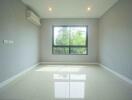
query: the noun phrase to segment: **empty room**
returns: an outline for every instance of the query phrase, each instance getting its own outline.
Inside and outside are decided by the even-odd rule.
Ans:
[[[0,0],[0,100],[132,100],[132,10],[132,0]]]

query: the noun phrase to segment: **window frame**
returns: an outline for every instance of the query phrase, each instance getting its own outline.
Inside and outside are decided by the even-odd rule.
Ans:
[[[52,54],[55,55],[88,55],[88,25],[52,25]],[[86,38],[85,45],[54,45],[54,28],[56,27],[86,27]],[[55,54],[54,51],[54,47],[58,48],[56,47],[61,48],[69,48],[69,49],[69,53],[67,54]],[[70,52],[71,50],[70,49],[73,48],[80,48],[78,47],[82,48],[86,48],[86,54],[73,54]]]

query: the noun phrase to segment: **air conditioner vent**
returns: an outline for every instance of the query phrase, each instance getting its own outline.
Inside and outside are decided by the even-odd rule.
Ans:
[[[26,13],[26,19],[33,23],[34,24],[40,26],[41,25],[40,20],[40,19],[33,11],[29,10],[27,10]]]

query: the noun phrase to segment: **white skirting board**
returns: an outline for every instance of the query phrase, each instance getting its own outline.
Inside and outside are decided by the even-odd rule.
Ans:
[[[59,65],[63,64],[64,65],[98,65],[99,63],[94,62],[96,63],[92,62],[94,63],[82,62],[40,62],[41,65],[46,65],[50,64],[51,65],[55,64]]]
[[[110,72],[117,76],[121,79],[127,82],[132,85],[132,80],[121,74],[115,71],[114,71],[111,69],[102,64],[99,64],[100,67],[104,68]]]
[[[38,64],[40,63],[36,64],[23,71],[12,77],[0,83],[0,88],[4,87],[5,86],[14,80],[27,72],[31,70],[37,66],[40,65]]]

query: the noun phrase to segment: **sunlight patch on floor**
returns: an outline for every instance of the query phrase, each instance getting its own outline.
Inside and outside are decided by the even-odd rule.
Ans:
[[[82,67],[84,66],[76,66],[72,65],[74,66],[69,65],[71,66],[65,65],[46,65],[46,66],[38,69],[35,71],[39,71],[50,72],[79,72],[81,68]]]

